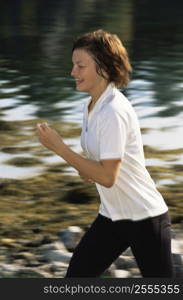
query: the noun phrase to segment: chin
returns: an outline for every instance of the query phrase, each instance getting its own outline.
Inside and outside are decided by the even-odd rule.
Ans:
[[[80,86],[76,86],[76,90],[82,92],[86,92],[88,91],[84,88]]]

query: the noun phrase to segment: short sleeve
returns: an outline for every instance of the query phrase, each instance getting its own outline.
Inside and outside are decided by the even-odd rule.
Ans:
[[[120,116],[118,112],[112,110],[108,110],[103,116],[100,121],[99,136],[99,152],[100,160],[103,159],[107,159],[118,158],[122,159],[124,155],[125,149],[127,131],[126,126],[124,119]]]

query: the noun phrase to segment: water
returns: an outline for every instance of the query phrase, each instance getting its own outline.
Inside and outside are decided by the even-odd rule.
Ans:
[[[183,23],[183,2],[177,0],[171,1],[159,1],[115,0],[112,5],[110,0],[82,0],[48,1],[30,0],[26,1],[1,1],[0,8],[0,122],[5,121],[13,128],[9,131],[0,128],[1,137],[0,156],[0,178],[23,178],[34,175],[44,170],[44,163],[49,164],[63,160],[54,155],[42,159],[43,165],[32,167],[15,167],[4,162],[13,157],[34,157],[36,148],[39,144],[33,130],[37,120],[47,120],[51,125],[59,123],[61,129],[63,121],[76,127],[81,127],[83,106],[87,95],[75,92],[74,81],[70,76],[71,64],[71,51],[73,40],[78,34],[100,28],[117,33],[124,43],[128,50],[133,68],[133,78],[124,92],[133,105],[139,118],[141,128],[145,129],[142,136],[144,144],[159,149],[176,149],[183,148],[182,138],[183,104]],[[146,165],[156,165],[183,164],[183,154],[178,153],[171,162],[161,158],[147,158]],[[79,135],[72,137],[68,135],[65,140],[74,150],[81,152],[79,141]],[[30,152],[12,153],[7,153],[4,148],[15,147],[32,147]],[[70,167],[65,170],[75,172]]]

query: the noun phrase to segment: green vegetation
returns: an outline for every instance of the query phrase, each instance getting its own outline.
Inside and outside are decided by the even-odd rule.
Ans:
[[[35,131],[35,124],[41,120],[32,120],[27,121],[19,121],[11,123],[1,122],[0,139],[3,141],[1,151],[15,155],[21,154],[22,156],[16,157],[4,162],[19,167],[27,167],[41,165],[45,167],[42,174],[26,179],[18,180],[5,178],[0,180],[0,228],[2,238],[26,238],[30,239],[34,234],[34,228],[39,229],[41,233],[50,234],[56,237],[58,231],[63,228],[73,225],[81,226],[87,228],[98,212],[99,198],[95,185],[83,182],[79,176],[72,176],[64,171],[68,164],[62,162],[49,165],[44,164],[44,156],[54,155],[39,143]],[[182,165],[174,164],[168,164],[164,166],[149,166],[148,169],[155,182],[166,179],[171,180],[172,184],[163,185],[158,187],[170,209],[173,226],[178,226],[183,219],[183,187],[182,182],[179,182],[179,178],[183,178],[183,169]],[[183,153],[183,149],[173,150],[159,150],[145,146],[145,156],[148,158],[159,158],[166,161],[172,159],[176,160],[176,156]],[[62,136],[69,137],[77,137],[81,131],[73,124],[64,124],[54,124],[52,127],[59,131]],[[25,153],[33,156],[29,158],[24,156]]]

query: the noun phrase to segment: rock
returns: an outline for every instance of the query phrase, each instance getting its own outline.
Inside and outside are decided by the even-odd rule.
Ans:
[[[38,270],[42,271],[46,273],[52,273],[51,268],[52,264],[48,263],[49,264],[45,264],[38,266],[40,267],[36,267],[36,270]]]
[[[16,274],[15,274],[17,278],[50,278],[52,277],[50,273],[45,272],[38,269],[29,268],[23,267],[21,267]]]
[[[65,277],[70,259],[71,259],[72,255],[69,251],[73,251],[85,232],[79,227],[75,226],[71,226],[66,229],[59,232],[60,241],[58,241],[45,235],[41,235],[39,230],[35,232],[38,234],[38,238],[32,241],[21,239],[2,238],[0,241],[2,245],[0,251],[0,277],[15,278],[61,278]],[[102,277],[131,278],[140,278],[142,276],[138,267],[136,261],[130,248],[126,249],[102,275]],[[173,260],[176,278],[183,278],[183,233],[175,230],[172,234],[172,246]]]
[[[57,272],[61,272],[59,271],[66,270],[68,268],[68,264],[63,262],[58,262],[54,261],[51,265],[50,267],[50,271],[54,273]]]
[[[38,239],[31,241],[30,241],[26,244],[25,245],[25,246],[30,247],[39,247],[42,243],[42,238],[38,238]]]
[[[5,262],[6,258],[6,255],[0,254],[0,262]]]
[[[175,265],[174,267],[175,275],[176,278],[183,278],[183,266],[179,266]]]
[[[49,238],[51,237],[46,236],[42,236],[32,241],[30,241],[26,244],[25,245],[25,246],[30,247],[38,247],[44,244],[47,244],[52,242],[53,241]]]
[[[129,270],[128,270],[131,274],[132,276],[130,277],[137,278],[141,278],[142,276],[140,272],[139,268],[129,268]]]
[[[15,259],[13,263],[16,265],[21,266],[25,266],[26,262],[24,259]]]
[[[5,247],[1,246],[0,251],[0,255],[5,255],[7,252],[7,247],[3,246]]]
[[[32,232],[36,234],[38,234],[42,232],[43,231],[41,227],[34,227],[36,228],[32,228]],[[24,199],[24,201],[25,201],[25,200]]]
[[[174,229],[172,227],[171,230],[171,238],[174,239],[176,238],[176,233]]]
[[[0,273],[10,275],[10,274],[14,274],[19,271],[20,267],[16,265],[4,264],[3,263],[0,267]]]
[[[54,278],[64,278],[66,274],[67,270],[64,270],[60,272],[55,272],[54,274]]]
[[[53,262],[50,268],[50,271],[54,274],[53,277],[56,278],[61,278],[65,277],[67,271],[68,265],[67,263],[59,262]]]
[[[38,252],[40,255],[44,255],[44,256],[48,254],[51,251],[55,250],[59,250],[63,252],[68,252],[66,248],[65,249],[65,245],[61,242],[53,242],[55,243],[47,244],[43,245],[39,247]]]
[[[20,252],[16,254],[13,254],[12,256],[13,258],[18,259],[23,259],[21,258],[28,260],[28,261],[33,260],[35,259],[35,255],[29,252]]]
[[[112,273],[116,268],[116,267],[114,263],[112,263],[108,269],[106,269],[102,275],[102,276],[105,275],[103,276],[108,276],[109,274],[109,277]]]
[[[182,258],[180,254],[173,253],[173,262],[176,266],[177,265],[183,266],[183,263]]]
[[[130,247],[126,249],[122,254],[124,256],[133,256],[133,254]]]
[[[26,239],[20,239],[22,238],[18,239],[17,238],[16,242],[24,246],[25,245],[29,243],[30,241]]]
[[[37,269],[24,267],[22,266],[5,264],[0,266],[0,276],[6,278],[43,278],[45,277],[50,278],[53,276],[49,273],[47,273],[41,270]]]
[[[183,254],[183,240],[181,240],[177,239],[178,245],[179,251],[180,249],[180,254]]]
[[[1,241],[2,244],[7,245],[14,243],[16,241],[14,239],[6,238],[2,238]]]
[[[117,269],[123,269],[136,268],[137,266],[137,264],[134,258],[135,257],[129,256],[124,256],[123,255],[119,256],[115,261],[114,264],[116,265]]]
[[[33,277],[41,278],[43,277],[46,278],[53,278],[52,274],[48,273],[47,273],[43,271],[36,270],[34,274],[37,275]]]
[[[43,259],[49,262],[58,261],[66,263],[70,263],[69,262],[72,256],[72,253],[63,252],[59,250],[52,250],[48,252],[44,255]]]
[[[177,254],[181,254],[182,252],[182,245],[181,241],[174,239],[171,240],[172,253]]]
[[[27,252],[20,252],[19,255],[19,257],[17,258],[21,259],[21,258],[25,260],[25,264],[28,266],[36,266],[40,265],[37,260],[35,255],[31,253]]]
[[[113,271],[112,274],[115,278],[128,278],[132,277],[130,272],[129,271],[116,269],[116,270]]]
[[[80,240],[84,233],[84,232],[80,227],[76,226],[69,226],[66,230],[62,230],[58,233],[62,242],[63,242],[65,246],[69,251],[73,251]]]
[[[1,238],[1,244],[7,247],[12,248],[20,248],[20,245],[17,243],[16,242],[14,239],[7,238],[3,238],[2,240]]]

